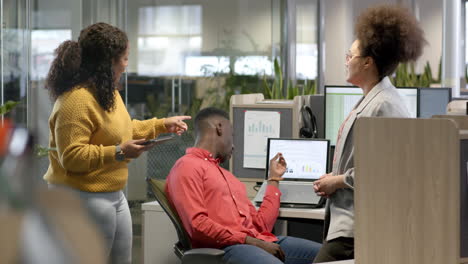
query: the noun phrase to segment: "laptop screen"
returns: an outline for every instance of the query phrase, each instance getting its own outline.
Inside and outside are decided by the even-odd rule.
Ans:
[[[287,163],[287,168],[283,178],[287,180],[314,181],[327,172],[329,144],[329,140],[323,139],[297,139],[275,138],[269,138],[267,148],[266,173],[266,179],[268,178],[269,166],[269,160],[273,158],[278,152],[281,152]]]

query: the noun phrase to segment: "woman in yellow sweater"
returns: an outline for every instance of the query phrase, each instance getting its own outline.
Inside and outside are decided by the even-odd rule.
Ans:
[[[44,178],[51,186],[64,186],[75,190],[83,199],[91,214],[102,231],[107,246],[110,263],[131,263],[132,229],[131,217],[127,202],[122,190],[127,183],[128,173],[127,163],[152,147],[152,145],[142,145],[145,139],[155,138],[158,134],[168,132],[180,134],[187,130],[186,120],[190,116],[178,116],[161,119],[155,118],[143,121],[132,120],[117,90],[118,82],[128,63],[128,39],[125,33],[116,27],[103,23],[97,23],[86,28],[81,31],[78,41],[66,41],[57,48],[55,58],[48,74],[46,86],[55,102],[49,121],[50,132],[49,147],[57,150],[49,153],[50,164]]]

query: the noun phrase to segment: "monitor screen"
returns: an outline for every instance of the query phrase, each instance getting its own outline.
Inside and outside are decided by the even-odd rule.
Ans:
[[[362,89],[360,88],[348,86],[325,86],[325,138],[331,140],[331,145],[335,145],[338,131],[342,123],[363,95]]]
[[[418,117],[417,112],[418,114],[418,88],[411,87],[413,88],[397,87],[398,91],[400,95],[403,99],[411,118],[416,118]]]
[[[448,103],[452,100],[451,95],[451,88],[420,88],[419,90],[420,94],[419,98],[420,98],[419,102],[420,106],[419,107],[419,117],[424,118],[430,118],[434,115],[442,115],[446,114],[446,110]]]
[[[342,123],[363,95],[362,89],[351,86],[325,86],[325,128],[325,138],[331,140],[331,145],[335,145],[338,131]],[[398,91],[404,102],[411,118],[417,118],[418,108],[418,88],[411,88],[397,87]]]
[[[269,162],[278,152],[282,153],[287,163],[287,168],[283,178],[286,180],[299,180],[304,181],[311,180],[309,181],[315,180],[327,172],[327,168],[329,145],[329,141],[322,139],[295,139],[273,138],[269,138],[267,148],[266,173],[268,179]]]

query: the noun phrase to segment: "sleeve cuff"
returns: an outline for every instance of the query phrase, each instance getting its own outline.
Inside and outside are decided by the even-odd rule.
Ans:
[[[164,124],[165,118],[161,118],[161,119],[154,118],[155,122],[154,127],[155,125],[155,129],[156,135],[162,133],[166,133],[168,131],[165,125]]]
[[[220,248],[238,244],[245,244],[245,242],[247,235],[246,233],[239,232],[235,232],[228,236],[228,237],[220,239],[215,241],[217,246]]]
[[[345,173],[344,182],[346,185],[352,189],[354,189],[354,171],[352,170],[350,170]]]
[[[238,232],[240,233],[237,233],[233,235],[233,240],[234,238],[235,242],[234,244],[245,244],[245,242],[247,235],[248,234],[244,233]]]
[[[282,194],[278,187],[272,185],[268,185],[266,190],[265,195],[271,195],[278,196],[278,198],[281,197]]]
[[[110,162],[115,161],[116,147],[117,146],[103,146],[103,152],[102,150],[103,155],[101,156],[102,164],[104,164]]]

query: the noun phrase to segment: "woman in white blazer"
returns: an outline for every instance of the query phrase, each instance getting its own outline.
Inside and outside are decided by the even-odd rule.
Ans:
[[[339,129],[336,144],[332,172],[324,175],[314,183],[314,190],[318,195],[328,197],[324,233],[324,243],[313,263],[350,259],[354,259],[354,156],[353,129],[355,121],[361,117],[409,117],[409,113],[396,89],[388,78],[395,70],[400,62],[408,62],[416,59],[421,55],[423,47],[426,43],[423,32],[414,16],[407,10],[397,6],[384,5],[367,9],[358,18],[355,28],[356,39],[346,55],[347,82],[360,87],[363,91],[364,95],[352,110]]]

